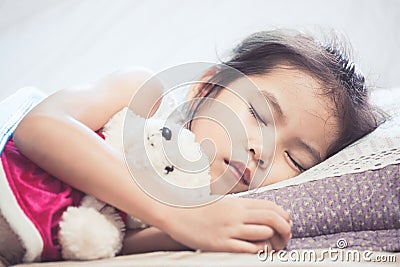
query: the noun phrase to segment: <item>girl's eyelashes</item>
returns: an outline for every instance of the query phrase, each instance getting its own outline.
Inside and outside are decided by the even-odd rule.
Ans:
[[[249,111],[255,119],[265,125],[267,125],[267,124],[255,110],[253,106],[251,105],[250,104]]]
[[[302,173],[302,172],[306,171],[306,169],[302,167],[299,163],[294,160],[287,151],[285,151],[285,155],[289,158],[289,160],[294,166],[294,167]]]

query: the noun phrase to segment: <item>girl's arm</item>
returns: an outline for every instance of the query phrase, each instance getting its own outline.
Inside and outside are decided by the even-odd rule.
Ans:
[[[259,200],[226,198],[198,208],[178,208],[165,205],[150,197],[138,187],[132,178],[121,154],[110,147],[94,132],[103,127],[113,114],[128,105],[133,95],[141,98],[140,105],[131,107],[136,113],[145,116],[154,112],[153,103],[156,103],[162,91],[162,86],[156,80],[145,90],[137,90],[152,75],[146,71],[132,70],[114,73],[97,83],[78,88],[60,91],[50,96],[37,106],[21,121],[14,134],[14,140],[21,152],[46,171],[68,184],[84,192],[92,195],[160,229],[178,241],[192,248],[217,251],[256,252],[264,246],[258,242],[274,236],[278,237],[277,247],[283,248],[290,237],[289,217],[287,213],[273,203]]]
[[[47,98],[26,115],[15,131],[13,138],[19,150],[39,166],[59,179],[84,192],[92,195],[125,211],[133,211],[160,224],[161,217],[148,210],[159,208],[161,213],[164,209],[156,201],[147,201],[147,197],[138,188],[130,177],[122,156],[104,142],[94,131],[101,129],[111,116],[128,104],[133,95],[146,79],[151,76],[148,72],[141,70],[133,70],[114,73],[96,83],[57,92]],[[134,111],[140,115],[144,116],[148,114],[152,106],[161,95],[162,86],[154,83],[152,90],[148,90],[142,106],[134,107]],[[128,196],[136,201],[126,201]]]

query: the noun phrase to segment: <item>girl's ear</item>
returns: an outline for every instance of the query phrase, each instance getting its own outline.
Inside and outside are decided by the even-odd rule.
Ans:
[[[208,92],[204,91],[202,92],[203,87],[204,87],[206,82],[208,82],[211,77],[215,75],[218,71],[217,66],[216,68],[215,66],[210,68],[200,77],[199,82],[193,83],[189,89],[187,96],[188,101],[189,100],[192,99],[197,96],[200,96],[198,95],[201,91],[202,95],[200,97],[207,93]]]

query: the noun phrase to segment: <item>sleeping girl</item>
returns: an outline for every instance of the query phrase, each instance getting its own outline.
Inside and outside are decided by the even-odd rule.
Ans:
[[[26,115],[15,130],[13,139],[9,140],[2,155],[2,161],[22,161],[30,166],[30,175],[15,175],[6,178],[14,184],[35,190],[14,191],[17,199],[36,208],[27,216],[35,221],[44,242],[40,257],[43,261],[60,259],[60,248],[57,238],[59,217],[68,206],[78,204],[84,194],[90,194],[124,212],[149,223],[151,228],[126,232],[122,254],[160,250],[199,249],[206,251],[221,251],[255,253],[267,244],[275,250],[283,249],[291,237],[291,223],[287,212],[272,202],[252,199],[226,198],[195,208],[181,208],[162,204],[144,193],[132,178],[122,154],[109,147],[97,133],[116,112],[127,106],[142,117],[150,117],[156,113],[163,90],[162,85],[155,80],[144,90],[138,90],[153,74],[141,70],[117,71],[94,84],[59,91],[48,97]],[[209,69],[201,76],[202,82],[190,86],[187,96],[191,103],[187,108],[186,127],[194,132],[197,141],[203,144],[210,162],[211,192],[218,195],[243,191],[289,179],[305,171],[376,128],[378,124],[373,108],[368,101],[368,91],[363,77],[339,45],[332,43],[325,45],[302,33],[277,30],[252,34],[237,46],[228,60]],[[7,151],[13,151],[13,157],[6,159]],[[249,80],[258,90],[249,89]],[[129,102],[134,95],[137,101]]]

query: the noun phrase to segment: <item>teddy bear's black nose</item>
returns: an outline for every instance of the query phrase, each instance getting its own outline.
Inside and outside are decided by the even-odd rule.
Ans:
[[[167,140],[171,140],[172,134],[171,130],[167,127],[162,127],[164,128],[160,129],[162,133],[162,136]]]
[[[170,174],[169,173],[174,171],[174,166],[172,165],[170,166],[166,166],[164,170],[166,171],[166,174]]]

